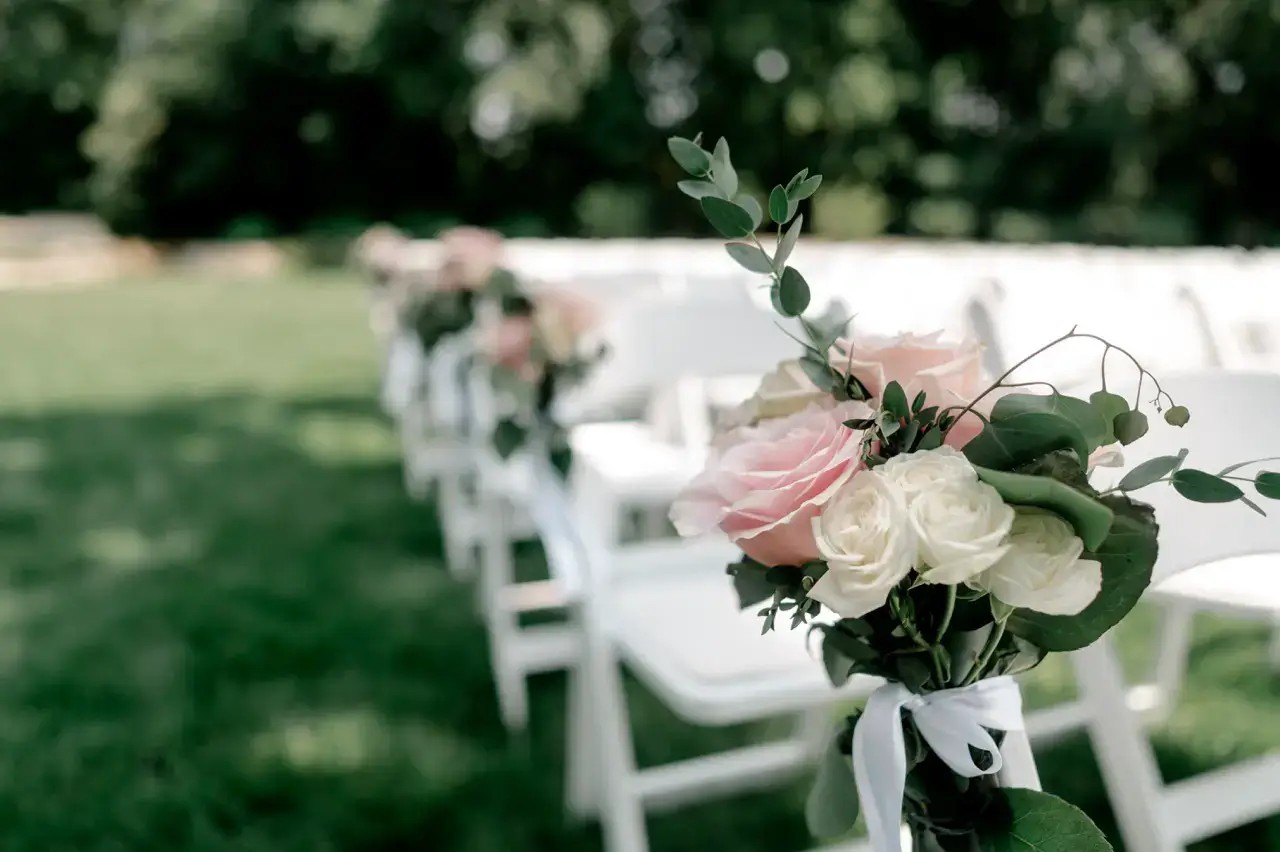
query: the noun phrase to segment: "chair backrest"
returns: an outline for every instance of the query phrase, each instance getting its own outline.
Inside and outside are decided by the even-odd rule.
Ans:
[[[608,352],[583,384],[568,393],[563,402],[567,416],[579,420],[594,412],[634,405],[660,388],[675,386],[682,379],[764,374],[773,369],[780,360],[801,355],[801,347],[778,328],[775,318],[746,299],[737,296],[708,298],[648,295],[616,305],[598,333]]]
[[[1149,435],[1125,450],[1127,469],[1155,456],[1176,454],[1182,447],[1190,450],[1184,466],[1214,473],[1235,462],[1280,455],[1280,430],[1275,425],[1280,415],[1280,374],[1207,371],[1159,378],[1166,391],[1191,411],[1191,421],[1181,429],[1170,426],[1152,412]],[[1237,482],[1249,497],[1270,513],[1270,517],[1261,517],[1241,503],[1201,504],[1188,501],[1163,482],[1134,492],[1134,498],[1155,506],[1160,527],[1160,553],[1154,574],[1160,580],[1184,570],[1231,557],[1280,552],[1280,503],[1270,502],[1256,493],[1250,484]],[[1280,470],[1280,461],[1242,468],[1236,475],[1250,477],[1261,469]],[[1118,481],[1123,471],[1097,476],[1101,484]],[[1145,388],[1143,398],[1151,398]]]
[[[1019,267],[1007,269],[999,280],[999,296],[987,296],[986,306],[995,328],[995,341],[1007,368],[1073,327],[1103,337],[1133,353],[1148,369],[1170,371],[1206,369],[1214,364],[1213,352],[1202,323],[1167,268],[1145,264],[1132,254],[1093,252],[1069,260],[1047,256],[1028,256]],[[1097,373],[1096,362],[1086,353],[1102,351],[1098,343],[1081,340],[1067,342],[1037,358],[1025,377],[1070,385],[1085,382]],[[1120,371],[1123,358],[1111,358],[1108,367]]]

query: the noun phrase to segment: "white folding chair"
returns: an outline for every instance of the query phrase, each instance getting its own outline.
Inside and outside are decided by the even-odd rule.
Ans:
[[[727,542],[647,542],[606,551],[588,547],[583,561],[584,591],[576,612],[582,627],[582,658],[571,674],[568,732],[568,804],[573,813],[600,815],[609,852],[643,852],[648,849],[645,813],[707,798],[770,785],[811,763],[830,732],[835,704],[865,696],[877,681],[857,676],[843,690],[832,689],[803,631],[780,631],[761,637],[759,619],[752,611],[739,612],[731,581],[723,571],[736,552]],[[720,726],[794,715],[799,720],[794,737],[649,768],[637,768],[622,678],[624,665],[673,712],[695,725]]]
[[[563,608],[572,602],[559,582],[515,583],[510,549],[518,538],[537,531],[527,523],[528,515],[544,495],[530,483],[527,452],[502,462],[487,444],[497,417],[493,392],[482,364],[473,370],[470,394],[474,441],[469,455],[478,472],[477,500],[469,506],[461,498],[454,500],[462,529],[475,535],[481,550],[481,600],[490,632],[491,655],[503,721],[510,729],[523,729],[528,720],[527,677],[537,672],[562,668],[574,660],[573,625],[549,624],[520,628],[521,614]],[[592,375],[605,378],[576,391],[560,416],[569,421],[616,409],[630,395],[643,397],[692,376],[712,376],[727,369],[726,350],[737,336],[766,330],[780,336],[763,314],[744,299],[694,300],[663,296],[638,300],[619,312],[621,318],[604,331],[610,354]],[[611,531],[611,541],[621,540],[626,512],[660,507],[663,514],[674,496],[699,470],[704,439],[697,407],[705,402],[697,395],[682,406],[676,420],[687,424],[669,439],[643,422],[614,421],[585,424],[571,429],[570,441],[575,460],[573,502],[580,506],[585,499],[594,504],[590,519]],[[780,348],[759,347],[746,368],[764,371],[761,353],[778,354]],[[578,457],[601,460],[598,465],[579,465]],[[578,475],[578,470],[593,470],[597,473]],[[653,345],[659,334],[663,346]]]
[[[1280,752],[1251,760],[1168,785],[1164,785],[1140,720],[1130,709],[1121,669],[1111,642],[1107,638],[1072,657],[1093,743],[1127,848],[1136,852],[1173,852],[1201,839],[1280,810]],[[1160,553],[1152,595],[1166,605],[1157,684],[1162,702],[1172,704],[1182,684],[1194,615],[1205,610],[1270,621],[1280,617],[1280,521],[1259,517],[1240,504],[1205,505],[1189,503],[1167,486],[1157,485],[1137,492],[1136,497],[1154,505],[1161,525]],[[1276,430],[1265,427],[1280,411],[1280,375],[1214,372],[1162,378],[1168,392],[1193,412],[1190,424],[1180,431],[1170,427],[1156,430],[1140,443],[1143,458],[1190,448],[1187,465],[1213,472],[1231,463],[1276,453]]]

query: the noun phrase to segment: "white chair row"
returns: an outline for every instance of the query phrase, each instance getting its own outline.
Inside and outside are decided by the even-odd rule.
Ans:
[[[630,506],[665,502],[689,477],[697,464],[697,444],[664,443],[648,428],[634,424],[595,424],[582,427],[572,436],[577,461],[570,491],[565,497],[570,516],[576,519],[569,530],[588,531],[593,537],[594,564],[620,566],[629,594],[617,596],[619,610],[599,608],[615,606],[597,601],[610,599],[610,595],[587,595],[577,598],[565,591],[575,587],[561,579],[558,585],[542,587],[550,593],[539,598],[542,603],[561,605],[577,603],[578,623],[562,629],[557,645],[563,652],[556,665],[569,665],[575,658],[571,649],[575,633],[580,638],[591,633],[589,611],[604,611],[606,624],[617,624],[620,632],[606,643],[612,654],[588,650],[573,678],[571,705],[578,716],[594,703],[607,717],[605,726],[571,724],[570,751],[571,777],[570,803],[576,810],[588,812],[599,805],[615,849],[637,849],[636,836],[643,838],[643,821],[636,818],[649,806],[682,801],[688,794],[681,791],[687,783],[690,791],[703,790],[708,794],[722,788],[707,780],[708,766],[720,766],[735,774],[736,758],[704,765],[703,769],[682,768],[648,775],[635,771],[633,762],[628,762],[629,739],[625,713],[614,712],[621,700],[607,675],[591,676],[593,658],[604,657],[606,670],[616,671],[618,662],[625,661],[644,681],[679,712],[695,720],[715,721],[715,713],[706,709],[716,705],[698,677],[692,676],[687,654],[673,653],[646,635],[644,628],[667,627],[668,619],[626,617],[629,602],[643,598],[643,565],[638,571],[621,543],[621,514]],[[1116,290],[1113,284],[1109,292],[1113,303],[1125,304],[1129,293],[1138,294],[1126,303],[1142,309],[1151,322],[1133,323],[1131,314],[1113,330],[1103,328],[1115,341],[1139,354],[1152,369],[1167,365],[1187,367],[1199,366],[1227,348],[1208,335],[1216,329],[1204,321],[1197,322],[1197,309],[1203,308],[1176,290],[1153,283]],[[1023,340],[1039,345],[1067,328],[1073,312],[1037,297],[1028,290],[1002,286],[1004,298],[988,283],[975,288],[956,287],[943,298],[918,300],[927,305],[931,321],[925,325],[956,327],[965,318],[980,329],[984,318],[995,333],[996,352],[1008,352],[1005,358],[1022,355],[1020,346]],[[623,371],[620,380],[609,379],[608,371],[601,369],[598,386],[613,393],[615,403],[620,392],[644,394],[645,389],[655,390],[660,381],[623,381],[649,369],[652,377],[687,379],[706,369],[706,359],[726,354],[715,347],[720,341],[744,339],[737,334],[716,335],[715,323],[694,330],[702,334],[696,340],[680,343],[665,325],[647,331],[642,310],[632,317],[621,315],[616,333],[620,341],[639,328],[641,333],[630,335],[642,342],[639,346],[629,343],[621,348],[622,353],[644,352],[644,341],[649,340],[654,357],[641,357],[638,367]],[[1105,658],[1101,663],[1079,664],[1083,700],[1065,712],[1031,718],[1032,727],[1055,732],[1080,723],[1089,725],[1102,752],[1113,754],[1124,751],[1113,742],[1132,716],[1116,717],[1114,706],[1101,715],[1102,699],[1114,699],[1114,692],[1099,691],[1098,684],[1108,672]],[[1143,846],[1142,832],[1157,838],[1156,830],[1143,829],[1143,814],[1152,814],[1152,796],[1140,796],[1136,804],[1122,805],[1127,789],[1132,797],[1132,785],[1121,784],[1108,777],[1109,784],[1120,788],[1111,790],[1131,848],[1168,850],[1180,846]],[[702,576],[705,587],[694,600],[706,600],[705,609],[699,609],[703,622],[714,607],[723,606],[732,614],[731,593],[728,582],[719,571],[725,559],[706,561],[706,555],[693,560],[691,550],[690,565],[710,565],[717,576]],[[1099,307],[1099,301],[1088,297],[1094,288],[1086,284],[1069,290],[1077,300],[1074,315],[1082,319],[1081,330],[1095,330],[1107,319],[1107,309]],[[856,327],[861,332],[891,333],[905,326],[923,330],[922,324],[902,322],[911,316],[877,316],[874,310],[860,313]],[[496,665],[500,693],[512,694],[511,685],[519,679],[519,691],[523,695],[523,678],[538,666],[515,667]],[[779,771],[792,767],[802,751],[794,742],[762,751],[772,757],[753,759],[778,761],[771,765]],[[732,654],[722,650],[704,657],[702,674],[717,677],[732,669]],[[491,594],[486,594],[486,610],[511,593],[495,591],[506,587],[510,575],[500,570],[487,570]],[[593,790],[604,791],[608,785],[585,783],[581,780],[593,778],[591,767],[609,777],[616,774],[624,780],[613,782],[613,793],[604,794],[604,801],[586,794]],[[506,625],[496,630],[495,645],[512,641],[515,647],[534,648],[539,641],[515,636]],[[760,353],[735,353],[738,360],[718,361],[715,369],[731,369],[735,372],[746,372],[747,356]],[[775,361],[795,352],[789,348],[752,364],[754,372],[762,372]],[[1193,609],[1231,586],[1217,582],[1213,595],[1199,588]],[[610,743],[581,736],[572,737],[572,731],[601,733],[612,730]],[[750,337],[762,343],[783,337],[772,327]],[[573,562],[562,547],[559,556],[552,555],[553,546],[547,544],[550,562]],[[688,418],[683,427],[672,430],[697,442],[696,429],[688,428]],[[1164,359],[1170,337],[1185,345],[1172,350],[1173,359]],[[534,489],[540,496],[529,505],[545,510],[545,489]],[[1141,749],[1146,741],[1127,737],[1128,750]],[[1201,821],[1198,836],[1222,826]],[[524,721],[520,714],[503,714],[517,728]],[[1124,720],[1119,724],[1099,727],[1107,715]],[[1254,803],[1245,813],[1252,813],[1270,805]],[[1133,332],[1151,333],[1138,342],[1133,342]],[[669,354],[677,369],[673,373],[663,358]],[[1064,369],[1063,384],[1078,378]],[[1094,649],[1079,659],[1084,660],[1103,652]],[[1081,360],[1078,353],[1069,361],[1059,362],[1067,366]],[[1108,295],[1108,287],[1097,287],[1097,296]],[[540,531],[547,529],[546,518],[536,524]],[[726,639],[735,629],[726,624],[724,631]],[[498,547],[506,536],[498,535],[493,538]],[[821,697],[823,703],[832,697],[828,689]],[[587,404],[577,403],[578,412],[590,408]],[[752,775],[763,780],[769,773],[757,772]],[[846,297],[856,307],[857,301],[850,292]],[[492,512],[483,511],[481,517],[494,518]],[[590,401],[592,388],[588,387],[584,396]],[[1256,772],[1270,771],[1265,763]],[[1048,324],[1054,326],[1046,338]],[[656,589],[662,584],[654,577]],[[732,682],[731,672],[724,682]],[[685,413],[693,409],[686,403]],[[525,599],[539,597],[526,594]],[[1214,811],[1212,806],[1200,810]]]

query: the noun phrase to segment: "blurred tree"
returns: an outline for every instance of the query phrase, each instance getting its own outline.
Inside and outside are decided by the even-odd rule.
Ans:
[[[117,228],[167,237],[217,232],[250,235],[315,228],[341,232],[384,217],[427,231],[454,220],[496,225],[510,233],[614,234],[701,232],[699,218],[670,187],[675,178],[662,142],[671,132],[730,135],[747,184],[763,190],[802,164],[816,164],[829,178],[812,217],[818,232],[843,238],[893,233],[1020,240],[1073,240],[1151,244],[1280,242],[1276,193],[1263,157],[1280,137],[1280,120],[1269,110],[1280,81],[1267,49],[1280,32],[1280,5],[1250,0],[472,0],[0,0],[0,129],[7,143],[0,208],[92,205]]]

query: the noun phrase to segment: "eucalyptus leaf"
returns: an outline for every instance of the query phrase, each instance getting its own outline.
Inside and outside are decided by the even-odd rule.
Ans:
[[[980,480],[992,486],[1010,504],[1036,507],[1054,512],[1070,523],[1087,548],[1091,550],[1102,545],[1108,536],[1114,519],[1114,513],[1101,500],[1063,482],[1048,476],[1041,476],[995,470],[974,465]]]
[[[667,142],[669,151],[678,164],[688,173],[697,177],[704,177],[708,172],[712,162],[711,156],[697,144],[690,140],[680,137],[671,137]]]
[[[1280,473],[1270,472],[1263,471],[1257,474],[1254,482],[1255,488],[1261,496],[1271,499],[1280,500]]]
[[[980,434],[964,447],[963,452],[973,464],[998,470],[1012,469],[1056,450],[1065,449],[1073,450],[1082,462],[1089,457],[1089,444],[1074,422],[1059,414],[1035,411],[1028,411],[1012,415],[1000,421],[992,421],[985,426]]]
[[[528,431],[520,424],[511,418],[504,418],[497,423],[492,438],[493,446],[498,455],[504,459],[509,458],[524,442]]]
[[[786,265],[795,247],[803,226],[804,216],[800,215],[790,225],[779,242],[774,258],[775,268],[780,269]]]
[[[1190,411],[1184,406],[1178,405],[1170,408],[1164,412],[1164,419],[1169,424],[1178,427],[1183,427],[1189,422],[1190,416]]]
[[[1113,852],[1113,848],[1099,828],[1078,808],[1048,793],[1020,788],[998,789],[998,802],[984,812],[978,832],[980,852]]]
[[[1185,449],[1181,455],[1161,456],[1150,459],[1138,465],[1130,471],[1120,480],[1118,487],[1124,491],[1133,491],[1157,482],[1177,470],[1185,457]]]
[[[822,175],[813,175],[803,180],[797,184],[793,191],[788,192],[789,198],[798,201],[802,201],[813,195],[821,185],[822,179]]]
[[[759,246],[750,243],[736,242],[729,242],[725,246],[727,252],[738,264],[749,271],[760,274],[772,274],[772,264],[770,258]]]
[[[891,381],[886,385],[882,394],[882,408],[899,418],[905,419],[910,417],[910,410],[905,392],[900,384],[896,381]]]
[[[732,164],[727,139],[722,137],[717,143],[711,160],[712,177],[717,186],[722,190],[727,198],[732,198],[737,195],[739,187],[739,181],[737,173]]]
[[[1195,502],[1208,503],[1219,503],[1232,502],[1244,496],[1244,492],[1235,484],[1216,475],[1192,468],[1184,468],[1175,472],[1171,478],[1174,489],[1185,498]]]
[[[708,196],[701,199],[701,204],[704,214],[713,227],[726,237],[734,238],[748,236],[753,232],[752,218],[749,212],[736,204],[714,196]]]
[[[739,562],[729,564],[726,570],[733,578],[733,584],[739,599],[739,606],[744,609],[753,606],[771,598],[777,587],[767,577],[769,568],[744,555]]]
[[[993,422],[1006,419],[1017,414],[1031,412],[1043,412],[1060,415],[1075,424],[1083,436],[1090,452],[1108,442],[1108,429],[1106,420],[1090,402],[1055,392],[1047,395],[1025,394],[1011,394],[1000,399],[993,408],[990,417]]]
[[[759,228],[763,221],[763,212],[759,203],[754,197],[744,194],[739,194],[733,201],[745,210],[751,218],[753,231]]]
[[[1105,444],[1113,443],[1116,439],[1113,425],[1116,417],[1129,410],[1129,405],[1125,398],[1109,391],[1101,390],[1090,395],[1090,403],[1103,419],[1106,431]]]
[[[837,738],[832,737],[820,760],[814,783],[806,800],[805,811],[806,825],[811,835],[820,839],[828,839],[841,836],[849,832],[856,823],[859,812],[859,800],[850,757],[840,750]]]
[[[1103,579],[1102,589],[1094,601],[1079,614],[1071,616],[1052,616],[1020,608],[1009,618],[1008,631],[1046,650],[1057,652],[1076,650],[1090,645],[1123,619],[1138,602],[1149,585],[1158,550],[1158,529],[1153,508],[1121,495],[1108,495],[1098,499],[1114,514],[1110,532],[1098,548],[1085,551],[1083,558],[1101,562]]]
[[[829,392],[832,388],[835,377],[830,367],[827,363],[812,352],[807,352],[799,360],[800,366],[803,371],[818,389]]]
[[[774,187],[769,196],[768,204],[770,217],[777,224],[784,224],[789,221],[788,210],[789,209],[787,190],[779,185]]]
[[[785,188],[788,193],[792,192],[798,184],[808,176],[809,171],[806,167],[796,174],[788,183]]]
[[[678,189],[684,194],[698,200],[702,198],[710,196],[723,198],[723,195],[718,187],[712,182],[703,180],[683,180],[677,183]]]
[[[811,296],[809,285],[799,271],[792,267],[786,267],[782,273],[779,285],[779,302],[782,308],[781,313],[787,316],[800,316],[809,305]]]
[[[1116,439],[1126,446],[1135,442],[1145,435],[1148,430],[1148,419],[1143,412],[1135,410],[1129,410],[1115,417],[1113,421],[1113,428]]]
[[[941,429],[935,427],[931,429],[918,439],[915,450],[916,452],[936,449],[942,445],[944,437]]]

